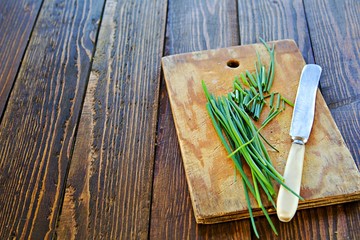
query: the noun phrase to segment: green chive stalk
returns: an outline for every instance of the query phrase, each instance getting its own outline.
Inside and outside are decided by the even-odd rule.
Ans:
[[[288,190],[298,197],[303,200],[301,197],[284,184],[284,179],[275,169],[267,152],[264,142],[277,151],[259,132],[272,120],[285,109],[285,103],[291,106],[294,106],[289,100],[281,96],[280,93],[269,93],[273,82],[275,69],[274,54],[274,45],[271,49],[262,39],[261,40],[270,54],[270,63],[267,71],[260,58],[260,56],[257,52],[257,61],[255,64],[255,73],[251,73],[247,71],[234,79],[233,86],[233,91],[226,96],[216,97],[209,92],[204,81],[202,81],[202,85],[207,101],[206,108],[211,119],[213,125],[221,141],[241,176],[243,184],[251,222],[255,235],[259,238],[253,215],[249,192],[254,197],[258,205],[264,214],[275,234],[277,234],[276,229],[271,220],[263,204],[261,197],[261,191],[265,194],[275,209],[275,192],[272,181],[282,185]],[[269,105],[270,109],[269,113],[259,129],[255,125],[253,120],[257,121],[260,117],[261,112],[266,103],[265,99],[270,97],[270,101]],[[246,175],[244,169],[244,164],[249,167],[251,174],[251,179]],[[275,102],[275,94],[277,94],[276,103]],[[282,108],[280,110],[280,104],[282,104]],[[264,93],[268,93],[267,97]]]

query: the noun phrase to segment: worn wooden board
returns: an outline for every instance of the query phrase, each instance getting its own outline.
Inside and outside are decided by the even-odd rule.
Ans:
[[[247,218],[242,221],[232,221],[227,224],[197,225],[194,216],[178,141],[165,82],[162,77],[161,83],[156,137],[156,149],[152,189],[150,230],[149,235],[149,240],[166,239],[251,239],[251,225]],[[193,0],[170,0],[168,3],[167,12],[166,35],[164,49],[164,56],[180,53],[197,51],[212,48],[218,48],[239,45],[240,41],[236,1],[227,0],[223,1]]]
[[[217,136],[205,109],[206,102],[201,85],[201,80],[205,81],[210,91],[217,95],[225,94],[231,90],[233,77],[246,70],[253,71],[257,50],[266,63],[269,58],[264,47],[260,44],[253,45],[241,46],[168,56],[162,59],[163,68],[181,151],[196,221],[200,223],[213,223],[249,217],[241,181],[236,181],[240,176],[234,177],[234,167],[232,161],[226,157],[226,153]],[[360,176],[353,159],[343,140],[320,92],[318,92],[313,130],[306,148],[301,194],[306,200],[299,203],[299,209],[330,205],[339,203],[360,200]],[[300,73],[305,62],[294,41],[290,40],[275,41],[276,54],[275,58],[276,64],[275,80],[272,91],[277,91],[294,102]],[[263,130],[263,135],[279,149],[279,153],[269,150],[270,155],[278,172],[283,172],[291,141],[288,133],[290,127],[292,108],[287,107],[285,111],[281,114]],[[240,65],[236,68],[231,68],[226,65],[229,60],[239,61]],[[253,200],[254,215],[262,215]],[[268,210],[273,213],[273,209]]]

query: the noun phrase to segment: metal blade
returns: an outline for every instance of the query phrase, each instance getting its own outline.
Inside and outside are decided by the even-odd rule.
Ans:
[[[322,69],[321,67],[315,64],[307,64],[303,69],[301,75],[293,112],[292,123],[291,122],[290,134],[293,139],[298,139],[305,143],[306,143],[309,137],[314,119],[315,105],[316,94],[319,81]]]

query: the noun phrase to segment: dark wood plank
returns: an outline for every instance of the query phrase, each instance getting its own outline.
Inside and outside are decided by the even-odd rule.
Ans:
[[[360,201],[351,203],[327,207],[318,208],[311,210],[305,210],[297,212],[297,216],[290,222],[286,223],[278,222],[277,217],[273,216],[271,217],[279,232],[277,237],[267,226],[265,217],[258,218],[257,221],[259,227],[258,229],[261,239],[340,239],[359,239],[360,235],[360,231],[358,227],[360,219],[358,212],[360,208]]]
[[[178,142],[165,84],[162,81],[158,123],[157,145],[156,152],[151,216],[150,239],[247,239],[251,236],[250,227],[248,220],[212,225],[197,225],[194,217]],[[235,1],[203,1],[189,0],[185,1],[174,0],[169,1],[165,55],[236,45],[239,43]]]
[[[342,1],[328,0],[325,1],[321,0],[313,1],[304,1],[311,37],[316,62],[323,67],[323,76],[320,82],[322,93],[332,113],[342,135],[356,162],[358,167],[360,166],[360,130],[360,121],[360,86],[359,82],[360,68],[360,61],[359,57],[360,53],[360,2],[356,0],[346,0]]]
[[[360,231],[359,227],[360,217],[360,202],[358,201],[359,202],[350,203],[342,205],[337,206],[341,209],[340,210],[344,212],[344,214],[341,214],[342,218],[341,222],[346,224],[348,229],[348,231],[341,234],[345,235],[344,239],[360,239]],[[343,231],[340,227],[338,231]]]
[[[302,53],[306,63],[313,63],[314,61],[311,45],[303,4],[301,0],[289,1],[285,1],[275,0],[271,1],[265,0],[252,1],[248,0],[244,1],[240,0],[238,2],[238,14],[240,33],[241,45],[259,42],[259,37],[261,37],[267,41],[271,41],[283,39],[294,39]]]
[[[103,2],[82,0],[78,1],[48,0],[43,5],[20,70],[0,127],[0,239],[45,239],[53,236],[62,196],[64,185],[78,120],[84,95],[101,12]]]
[[[144,239],[148,237],[153,170],[154,162],[160,74],[160,61],[163,50],[163,42],[165,38],[165,29],[167,1],[142,1],[132,0],[130,1],[107,1],[105,8],[98,42],[82,113],[79,124],[79,128],[68,178],[63,208],[56,233],[60,239]]]
[[[239,44],[239,33],[237,19],[236,4],[235,0],[228,0],[222,1],[218,0],[209,2],[210,1],[202,1],[188,0],[184,1],[176,0],[170,0],[169,3],[165,51],[165,55],[203,50],[217,48],[226,47]]]
[[[19,1],[1,1],[0,4],[0,75],[0,119],[1,119],[8,98],[15,79],[32,30],[42,2],[42,0],[21,0]]]
[[[360,127],[360,99],[359,92],[356,92],[357,96],[349,97],[353,100],[345,99],[340,102],[328,103],[329,108],[336,123],[341,133],[344,140],[352,155],[359,170],[360,168],[360,135],[359,131]],[[334,85],[339,83],[337,82],[331,85],[335,88],[339,87],[343,88],[347,83],[348,79],[343,80],[341,85]],[[354,81],[358,83],[353,84],[353,88],[360,91],[359,86],[358,79],[355,80],[356,76],[354,74]],[[329,69],[324,71],[328,71],[326,74],[332,75],[333,73],[329,74]],[[360,74],[359,67],[356,71]],[[322,85],[323,80],[319,83]],[[343,103],[348,101],[350,103]],[[327,82],[326,80],[323,82]],[[333,99],[333,97],[330,98]]]

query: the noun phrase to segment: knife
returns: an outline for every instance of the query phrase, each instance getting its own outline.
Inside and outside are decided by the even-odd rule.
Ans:
[[[297,194],[299,195],[300,189],[303,165],[305,149],[305,144],[308,140],[311,130],[314,118],[316,94],[321,73],[321,67],[315,64],[306,64],[302,71],[296,97],[290,130],[290,135],[293,141],[290,150],[286,164],[284,174],[284,183]],[[281,185],[278,195],[277,202],[277,214],[280,221],[287,222],[291,220],[295,214],[298,206],[299,198],[285,188]]]

